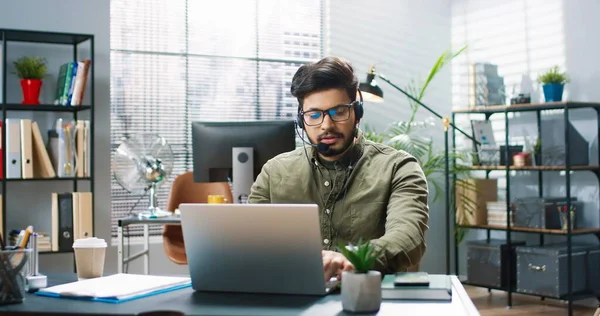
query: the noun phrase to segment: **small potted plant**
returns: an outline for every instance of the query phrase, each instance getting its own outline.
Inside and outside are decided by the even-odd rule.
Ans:
[[[542,139],[538,138],[534,146],[533,151],[534,164],[537,166],[541,166],[542,165],[541,158],[541,147],[542,145],[541,140]]]
[[[34,105],[35,104],[40,104],[39,99],[42,83],[42,79],[46,76],[47,67],[46,60],[41,57],[36,57],[24,56],[13,62],[15,69],[15,73],[21,80],[21,84],[23,96],[22,104]]]
[[[538,82],[542,84],[545,100],[547,102],[558,102],[562,101],[562,97],[565,83],[569,82],[569,78],[565,72],[560,72],[559,66],[555,66],[545,72],[541,74],[538,78]]]
[[[341,287],[342,305],[344,310],[349,312],[366,313],[377,312],[380,308],[382,299],[381,294],[381,285],[382,277],[381,272],[372,269],[378,257],[384,249],[377,251],[374,245],[367,241],[363,242],[361,238],[357,245],[350,245],[346,246],[340,242],[339,246],[340,252],[350,261],[355,268],[353,271],[342,271]]]

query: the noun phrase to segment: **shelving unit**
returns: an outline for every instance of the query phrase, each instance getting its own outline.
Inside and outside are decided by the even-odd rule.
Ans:
[[[600,103],[572,102],[553,102],[551,103],[489,106],[480,108],[454,110],[452,114],[452,122],[460,114],[485,114],[485,120],[489,120],[491,116],[497,114],[504,115],[505,129],[505,150],[499,154],[504,155],[506,165],[496,166],[470,166],[469,169],[475,171],[486,171],[486,180],[492,171],[505,171],[506,183],[506,191],[507,211],[506,226],[494,225],[461,225],[457,226],[465,229],[482,230],[487,231],[487,241],[490,242],[490,231],[506,231],[506,245],[510,249],[513,244],[511,233],[515,232],[539,235],[539,244],[544,246],[544,235],[554,235],[566,237],[567,250],[568,294],[559,298],[568,301],[568,312],[571,316],[573,312],[573,301],[593,297],[600,294],[588,292],[578,293],[573,293],[573,275],[579,272],[573,271],[573,249],[572,236],[593,234],[600,240],[600,227],[571,229],[571,216],[567,216],[567,230],[511,226],[511,208],[508,202],[512,201],[510,196],[511,172],[531,171],[537,172],[539,197],[544,197],[543,182],[544,173],[560,171],[564,172],[567,209],[571,208],[571,171],[586,172],[591,172],[596,175],[600,185],[600,166],[572,166],[569,154],[565,154],[565,166],[533,166],[517,167],[509,165],[509,147],[510,143],[509,130],[509,112],[535,112],[537,120],[537,138],[541,139],[541,112],[549,110],[563,110],[565,144],[565,153],[570,153],[569,134],[569,111],[575,109],[582,109],[586,108],[595,110],[598,118],[598,135],[600,135]],[[462,283],[493,289],[507,291],[507,306],[512,306],[512,293],[528,294],[545,298],[546,296],[519,291],[509,276],[506,287],[491,287],[487,285],[473,284],[466,280]],[[455,234],[455,245],[454,254],[456,275],[459,275],[458,245]],[[509,275],[511,274],[511,264],[505,264]],[[455,185],[457,177],[453,174],[451,184]],[[453,129],[452,140],[456,144],[456,135]],[[509,251],[507,261],[510,261],[513,254]],[[583,212],[593,212],[594,210],[584,209]]]
[[[7,114],[11,112],[61,112],[71,115],[74,121],[78,121],[78,114],[84,111],[88,111],[90,124],[89,133],[89,177],[22,178],[6,178],[7,150],[4,151],[4,164],[2,164],[3,176],[1,180],[2,186],[2,231],[8,235],[7,216],[16,211],[7,208],[9,198],[6,193],[8,183],[19,182],[48,182],[57,181],[72,182],[73,188],[72,192],[78,192],[78,184],[82,181],[89,181],[89,192],[91,192],[92,218],[92,228],[94,224],[93,216],[94,194],[94,122],[95,97],[94,92],[95,83],[94,72],[94,36],[89,34],[81,34],[27,30],[5,29],[0,28],[1,60],[2,92],[0,102],[0,108],[2,112],[2,148],[6,148],[6,124]],[[8,47],[10,42],[16,42],[34,44],[52,44],[72,47],[72,61],[78,60],[78,51],[81,45],[89,45],[89,57],[91,61],[85,93],[89,97],[90,103],[76,106],[47,104],[33,105],[24,105],[7,101],[8,87],[8,80],[14,80],[8,77],[9,70],[8,57]],[[40,254],[69,253],[73,251],[59,250],[57,251],[40,252]],[[48,72],[58,72],[58,69],[49,68]],[[41,49],[36,55],[43,55],[43,50]],[[31,192],[33,196],[37,192]],[[6,240],[9,236],[3,236]]]

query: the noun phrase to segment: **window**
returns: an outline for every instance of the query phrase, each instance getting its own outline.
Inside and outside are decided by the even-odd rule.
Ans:
[[[172,175],[159,189],[159,205],[164,208],[168,199],[170,184],[176,175],[192,170],[192,157],[190,123],[196,120],[288,119],[294,116],[296,100],[289,94],[291,76],[300,65],[323,57],[323,0],[263,0],[245,1],[223,0],[219,1],[181,0],[111,0],[110,16],[111,74],[111,140],[113,152],[122,138],[143,131],[151,131],[165,138],[173,150],[174,164]],[[148,196],[129,193],[113,179],[111,184],[112,236],[116,238],[116,221],[131,211],[139,212],[148,206]],[[150,228],[150,235],[160,235],[162,226]],[[142,231],[132,227],[130,232],[132,236],[141,235]]]
[[[474,63],[490,63],[497,66],[498,75],[503,78],[505,96],[503,104],[510,104],[510,99],[514,94],[525,93],[531,94],[532,102],[536,103],[543,99],[542,87],[535,81],[540,73],[557,64],[563,71],[566,65],[565,38],[563,15],[563,0],[518,0],[496,1],[458,0],[452,2],[452,45],[458,47],[467,44],[469,49],[452,61],[452,102],[454,108],[466,108],[470,106],[474,97],[470,67]],[[509,130],[511,145],[520,145],[533,144],[537,135],[534,113],[510,113],[508,117],[510,122]],[[494,137],[498,145],[505,145],[505,123],[503,114],[496,114],[490,117],[494,133]],[[456,116],[456,125],[470,134],[471,128],[470,120],[485,120],[484,115],[469,115],[461,114]],[[457,147],[471,149],[473,144],[457,132]],[[506,182],[501,176],[498,183],[500,190],[499,197],[505,196]],[[544,111],[543,116],[552,115],[558,111]]]

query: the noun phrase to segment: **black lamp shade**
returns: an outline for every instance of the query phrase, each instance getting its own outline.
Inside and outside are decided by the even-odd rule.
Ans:
[[[366,82],[359,83],[359,89],[362,93],[364,101],[377,102],[379,103],[384,101],[383,96],[383,92],[381,88],[377,84],[375,80],[375,75],[371,72],[367,74],[367,78]]]

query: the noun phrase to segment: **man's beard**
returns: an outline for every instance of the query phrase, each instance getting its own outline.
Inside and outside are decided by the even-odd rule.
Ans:
[[[316,149],[320,154],[326,157],[331,157],[336,156],[343,153],[351,147],[354,141],[354,137],[355,131],[353,130],[352,134],[348,137],[341,133],[337,133],[329,132],[324,134],[335,134],[343,139],[344,141],[341,147],[337,149],[327,144],[319,142],[313,142],[317,144]]]

